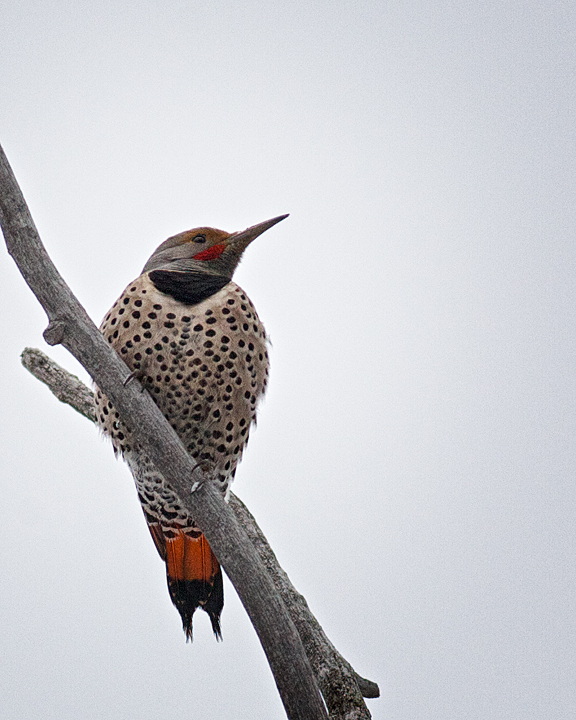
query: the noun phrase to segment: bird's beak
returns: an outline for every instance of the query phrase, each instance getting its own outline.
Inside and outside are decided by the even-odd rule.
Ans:
[[[288,213],[263,222],[233,234],[229,238],[227,244],[232,245],[241,252],[256,238],[269,229],[281,221],[288,217]]]

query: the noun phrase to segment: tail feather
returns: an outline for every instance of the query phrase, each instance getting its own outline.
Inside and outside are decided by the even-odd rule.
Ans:
[[[150,525],[150,530],[158,551],[166,563],[168,588],[171,599],[181,616],[187,642],[192,640],[192,621],[195,610],[199,607],[209,615],[213,631],[217,639],[221,639],[220,617],[223,606],[223,582],[221,568],[204,535],[194,538],[179,532],[173,537],[166,537],[158,525]]]
[[[193,615],[198,606],[209,614],[213,631],[216,639],[221,640],[220,616],[223,605],[223,597],[222,576],[220,568],[214,578],[212,585],[208,586],[200,581],[175,580],[168,575],[168,586],[171,599],[181,615],[183,628],[187,641],[191,641],[193,637]]]

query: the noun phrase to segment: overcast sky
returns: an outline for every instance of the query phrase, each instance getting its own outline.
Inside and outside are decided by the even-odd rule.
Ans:
[[[291,217],[252,244],[235,278],[250,295],[273,341],[271,385],[234,488],[258,519],[288,573],[337,647],[360,673],[380,683],[382,698],[368,701],[375,720],[562,720],[576,716],[575,409],[575,110],[576,10],[572,1],[467,2],[378,0],[91,2],[9,0],[0,11],[0,136],[49,253],[96,323],[160,242],[170,235],[203,224],[234,231],[286,212]],[[163,569],[145,525],[129,473],[91,424],[55,399],[18,364],[24,346],[38,346],[84,379],[86,375],[62,348],[48,348],[42,341],[44,314],[5,253],[0,260],[3,343],[1,360],[3,517],[0,523],[0,716],[5,720],[156,720],[163,717],[278,720],[285,716],[259,643],[229,583],[222,621],[224,643],[214,642],[206,615],[196,618],[194,645],[187,645],[168,595]]]

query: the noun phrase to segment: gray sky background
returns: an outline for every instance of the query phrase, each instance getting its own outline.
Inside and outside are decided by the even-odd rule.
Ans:
[[[232,231],[289,211],[290,218],[251,245],[236,278],[252,298],[273,340],[271,386],[234,489],[255,513],[284,566],[335,644],[362,674],[379,682],[383,697],[368,702],[375,720],[562,720],[576,716],[574,357],[576,11],[573,2],[457,2],[379,1],[233,2],[11,1],[0,10],[0,136],[46,245],[65,278],[97,323],[162,239],[204,223]],[[196,617],[194,645],[187,647],[128,472],[88,422],[58,402],[18,364],[23,346],[38,346],[85,379],[65,350],[43,345],[44,315],[6,253],[0,261],[3,340],[1,384],[3,517],[0,526],[0,716],[6,720],[154,720],[165,717],[273,720],[285,717],[257,639],[229,584],[223,618],[224,643],[214,643],[206,616]]]

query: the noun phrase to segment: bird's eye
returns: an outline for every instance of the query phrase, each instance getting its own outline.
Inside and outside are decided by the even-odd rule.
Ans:
[[[206,241],[206,236],[202,234],[198,234],[200,235],[196,235],[193,239],[193,242],[198,243],[205,243]]]

